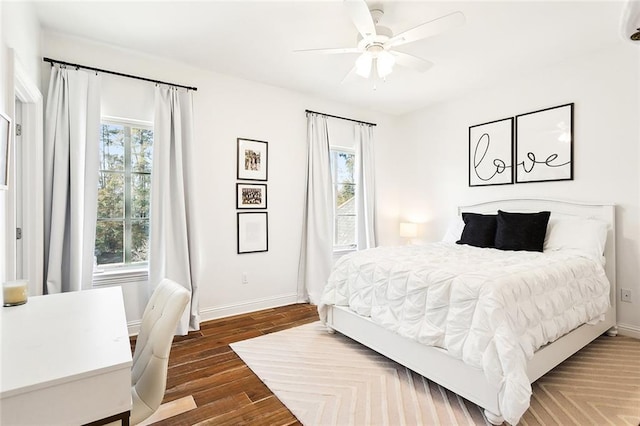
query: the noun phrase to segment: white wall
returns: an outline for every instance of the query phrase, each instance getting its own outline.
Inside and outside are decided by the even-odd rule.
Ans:
[[[7,78],[8,50],[5,44],[4,27],[4,23],[0,32],[0,111],[6,111],[7,101],[6,103],[8,87]],[[6,206],[6,191],[0,191],[0,282],[4,282],[6,279],[6,254],[5,250],[6,244],[6,234],[4,231],[6,227],[6,218],[5,214]],[[0,2],[0,23],[3,23],[4,10],[4,2]]]
[[[24,69],[29,75],[33,82],[40,82],[40,66],[42,59],[40,52],[40,36],[41,34],[39,21],[35,13],[34,4],[30,2],[4,2],[3,8],[2,31],[4,35],[4,41],[7,47],[13,49],[18,60]]]
[[[19,2],[0,2],[0,111],[9,115],[13,121],[14,115],[14,86],[11,55],[14,61],[18,62],[27,73],[34,84],[39,85],[40,79],[40,27],[31,3]],[[0,191],[0,282],[4,282],[7,277],[6,251],[8,242],[7,221],[7,191]],[[13,185],[11,178],[8,185]]]
[[[194,93],[195,125],[197,158],[194,167],[196,178],[194,193],[198,250],[195,254],[201,267],[194,275],[201,291],[200,308],[205,319],[295,302],[298,259],[301,230],[306,150],[306,119],[304,110],[308,109],[377,122],[376,137],[382,141],[390,131],[391,117],[317,99],[290,91],[190,67],[186,65],[57,34],[46,33],[43,39],[43,56],[196,87],[198,91]],[[268,141],[269,157],[268,171],[269,252],[236,255],[236,221],[235,196],[236,170],[236,141],[238,137]],[[104,113],[142,119],[153,118],[153,104],[149,103],[148,90],[153,84],[102,75],[111,95],[117,92],[124,103],[138,103],[142,111],[134,109],[119,114],[111,101],[103,103]],[[128,320],[133,323],[140,318],[146,299],[142,284],[124,286]],[[240,284],[243,271],[248,274],[248,285]],[[43,72],[45,80],[49,73]]]
[[[399,132],[394,142],[395,150],[389,146],[379,173],[386,185],[380,188],[379,201],[386,207],[387,219],[381,226],[387,237],[382,243],[397,242],[389,237],[397,225],[397,217],[423,221],[422,238],[429,241],[441,239],[457,205],[505,197],[546,197],[579,201],[612,202],[617,205],[617,269],[618,287],[633,289],[633,303],[618,303],[618,318],[621,323],[640,328],[639,203],[639,153],[640,131],[638,127],[640,66],[635,46],[621,44],[535,72],[524,72],[510,81],[498,82],[488,88],[471,93],[462,98],[404,116],[398,123]],[[468,126],[571,102],[575,103],[574,181],[535,183],[488,187],[468,187]]]

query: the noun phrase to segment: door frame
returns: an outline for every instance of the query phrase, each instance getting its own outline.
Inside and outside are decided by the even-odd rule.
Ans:
[[[44,246],[44,196],[43,125],[43,98],[37,84],[33,81],[15,56],[15,51],[9,49],[9,86],[14,91],[10,108],[14,110],[17,99],[22,105],[22,161],[19,167],[10,167],[12,173],[8,190],[7,205],[7,260],[7,279],[23,278],[29,280],[29,292],[31,296],[43,294]],[[19,178],[22,182],[23,193],[22,198],[23,213],[22,224],[23,228],[22,241],[23,248],[22,263],[23,277],[16,277],[16,222],[16,206],[17,198],[15,181]],[[18,169],[21,176],[15,175]],[[14,155],[10,161],[15,161]],[[11,114],[15,118],[15,111]]]

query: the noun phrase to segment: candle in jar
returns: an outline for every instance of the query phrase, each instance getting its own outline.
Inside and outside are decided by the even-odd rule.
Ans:
[[[15,281],[10,281],[3,283],[3,306],[11,306],[20,305],[26,303],[28,295],[28,280],[17,280]]]

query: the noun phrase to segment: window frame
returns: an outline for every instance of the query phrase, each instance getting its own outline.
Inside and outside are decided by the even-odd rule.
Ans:
[[[123,250],[124,262],[115,264],[94,265],[93,278],[93,286],[110,285],[148,280],[148,261],[131,263],[131,246],[132,223],[138,219],[132,218],[132,198],[131,183],[133,174],[151,176],[153,172],[132,172],[131,155],[131,136],[129,132],[129,137],[125,137],[124,148],[124,169],[120,171],[106,171],[98,168],[99,173],[104,172],[122,174],[124,182],[124,192],[123,196],[124,214],[121,219],[111,218],[96,218],[96,226],[98,221],[121,220],[125,223],[123,233],[125,239]],[[134,128],[154,131],[154,122],[111,116],[101,116],[100,125],[106,124],[111,125],[120,125],[129,129]]]
[[[334,153],[343,153],[353,155],[355,164],[356,158],[356,153],[355,149],[348,147],[336,145],[330,145],[329,149],[330,153],[331,178],[332,184],[332,201],[333,221],[332,244],[334,254],[338,254],[350,252],[357,250],[357,211],[351,215],[340,215],[341,216],[353,216],[355,219],[355,223],[354,230],[355,240],[353,244],[343,245],[336,244],[337,233],[338,229],[337,222],[339,216],[337,213],[337,189],[338,185],[344,185],[346,182],[337,182],[337,169],[333,165],[333,157]],[[354,191],[354,199],[357,189],[357,184],[355,181],[355,169],[354,172],[354,182],[347,182],[346,184],[353,185]]]

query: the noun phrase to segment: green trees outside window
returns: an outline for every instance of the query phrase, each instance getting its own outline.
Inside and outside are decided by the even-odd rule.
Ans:
[[[124,265],[144,262],[148,262],[149,222],[153,136],[153,131],[149,128],[121,123],[102,123],[100,135],[100,155],[95,253],[98,265]]]
[[[334,187],[334,249],[338,250],[352,248],[356,248],[356,218],[355,185],[354,172],[355,154],[350,151],[335,148],[331,148],[331,164],[332,180]]]

